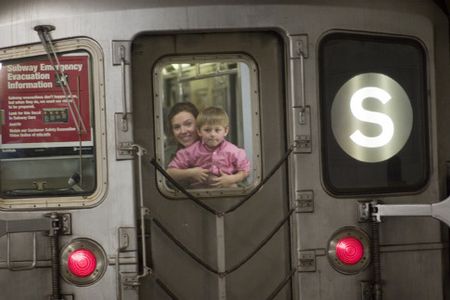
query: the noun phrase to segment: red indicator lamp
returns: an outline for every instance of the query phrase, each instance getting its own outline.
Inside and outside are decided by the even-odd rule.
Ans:
[[[335,270],[343,274],[350,275],[359,273],[367,267],[370,262],[371,254],[369,237],[361,228],[353,226],[345,226],[347,227],[342,227],[334,232],[331,236],[328,242],[327,253],[329,263]]]
[[[68,244],[61,250],[61,261],[60,259],[61,273],[62,277],[69,283],[78,286],[86,286],[94,284],[101,279],[105,272],[107,267],[107,256],[100,244],[93,240],[88,238],[77,238],[68,242]]]
[[[68,260],[67,262],[69,271],[75,276],[83,278],[91,275],[95,270],[97,266],[97,261],[95,256],[90,250],[84,249],[79,249],[72,252],[68,255]]]
[[[343,264],[348,265],[355,265],[361,260],[364,255],[364,248],[361,242],[357,239],[353,237],[346,237],[339,240],[336,245],[336,256]]]

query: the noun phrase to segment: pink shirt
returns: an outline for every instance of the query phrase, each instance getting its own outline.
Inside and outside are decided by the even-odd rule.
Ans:
[[[225,140],[215,149],[211,150],[208,148],[200,141],[198,141],[186,148],[179,150],[176,154],[175,158],[168,165],[169,168],[184,169],[196,167],[200,167],[209,170],[210,174],[218,176],[222,173],[230,175],[234,174],[240,171],[249,172],[250,170],[250,163],[246,156],[245,150],[239,148],[233,144]]]

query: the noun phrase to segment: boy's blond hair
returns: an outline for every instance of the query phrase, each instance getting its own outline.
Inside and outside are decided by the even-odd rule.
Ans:
[[[215,107],[211,106],[204,109],[199,113],[196,120],[196,124],[198,129],[205,125],[219,125],[224,127],[228,127],[229,125],[229,118],[227,114],[223,109],[219,107]]]

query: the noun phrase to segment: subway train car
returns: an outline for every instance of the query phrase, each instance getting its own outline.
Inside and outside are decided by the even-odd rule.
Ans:
[[[21,0],[0,2],[0,299],[31,300],[133,300],[154,299],[209,300],[242,299],[313,300],[450,299],[448,164],[450,157],[450,64],[448,4],[444,1],[418,0],[334,1],[316,0],[204,1],[106,0],[88,1]],[[244,150],[248,163],[244,178],[232,184],[219,184],[237,171],[225,172],[220,166],[237,164],[207,145],[192,112],[189,123],[176,123],[174,109],[180,103],[191,103],[200,111],[213,105],[226,111],[229,121],[224,125],[227,141]],[[195,145],[207,148],[203,177],[183,180],[173,174],[173,161]],[[201,167],[192,163],[177,169],[185,171]],[[180,142],[186,137],[193,145]]]

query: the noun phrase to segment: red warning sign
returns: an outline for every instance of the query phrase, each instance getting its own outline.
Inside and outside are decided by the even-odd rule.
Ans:
[[[92,139],[90,112],[89,85],[89,65],[88,56],[82,55],[66,56],[59,57],[61,70],[67,80],[72,98],[69,93],[65,93],[59,84],[53,67],[48,60],[30,60],[10,63],[0,64],[0,107],[3,119],[0,149],[13,148],[64,147],[79,146],[80,140],[84,146],[93,146]]]

